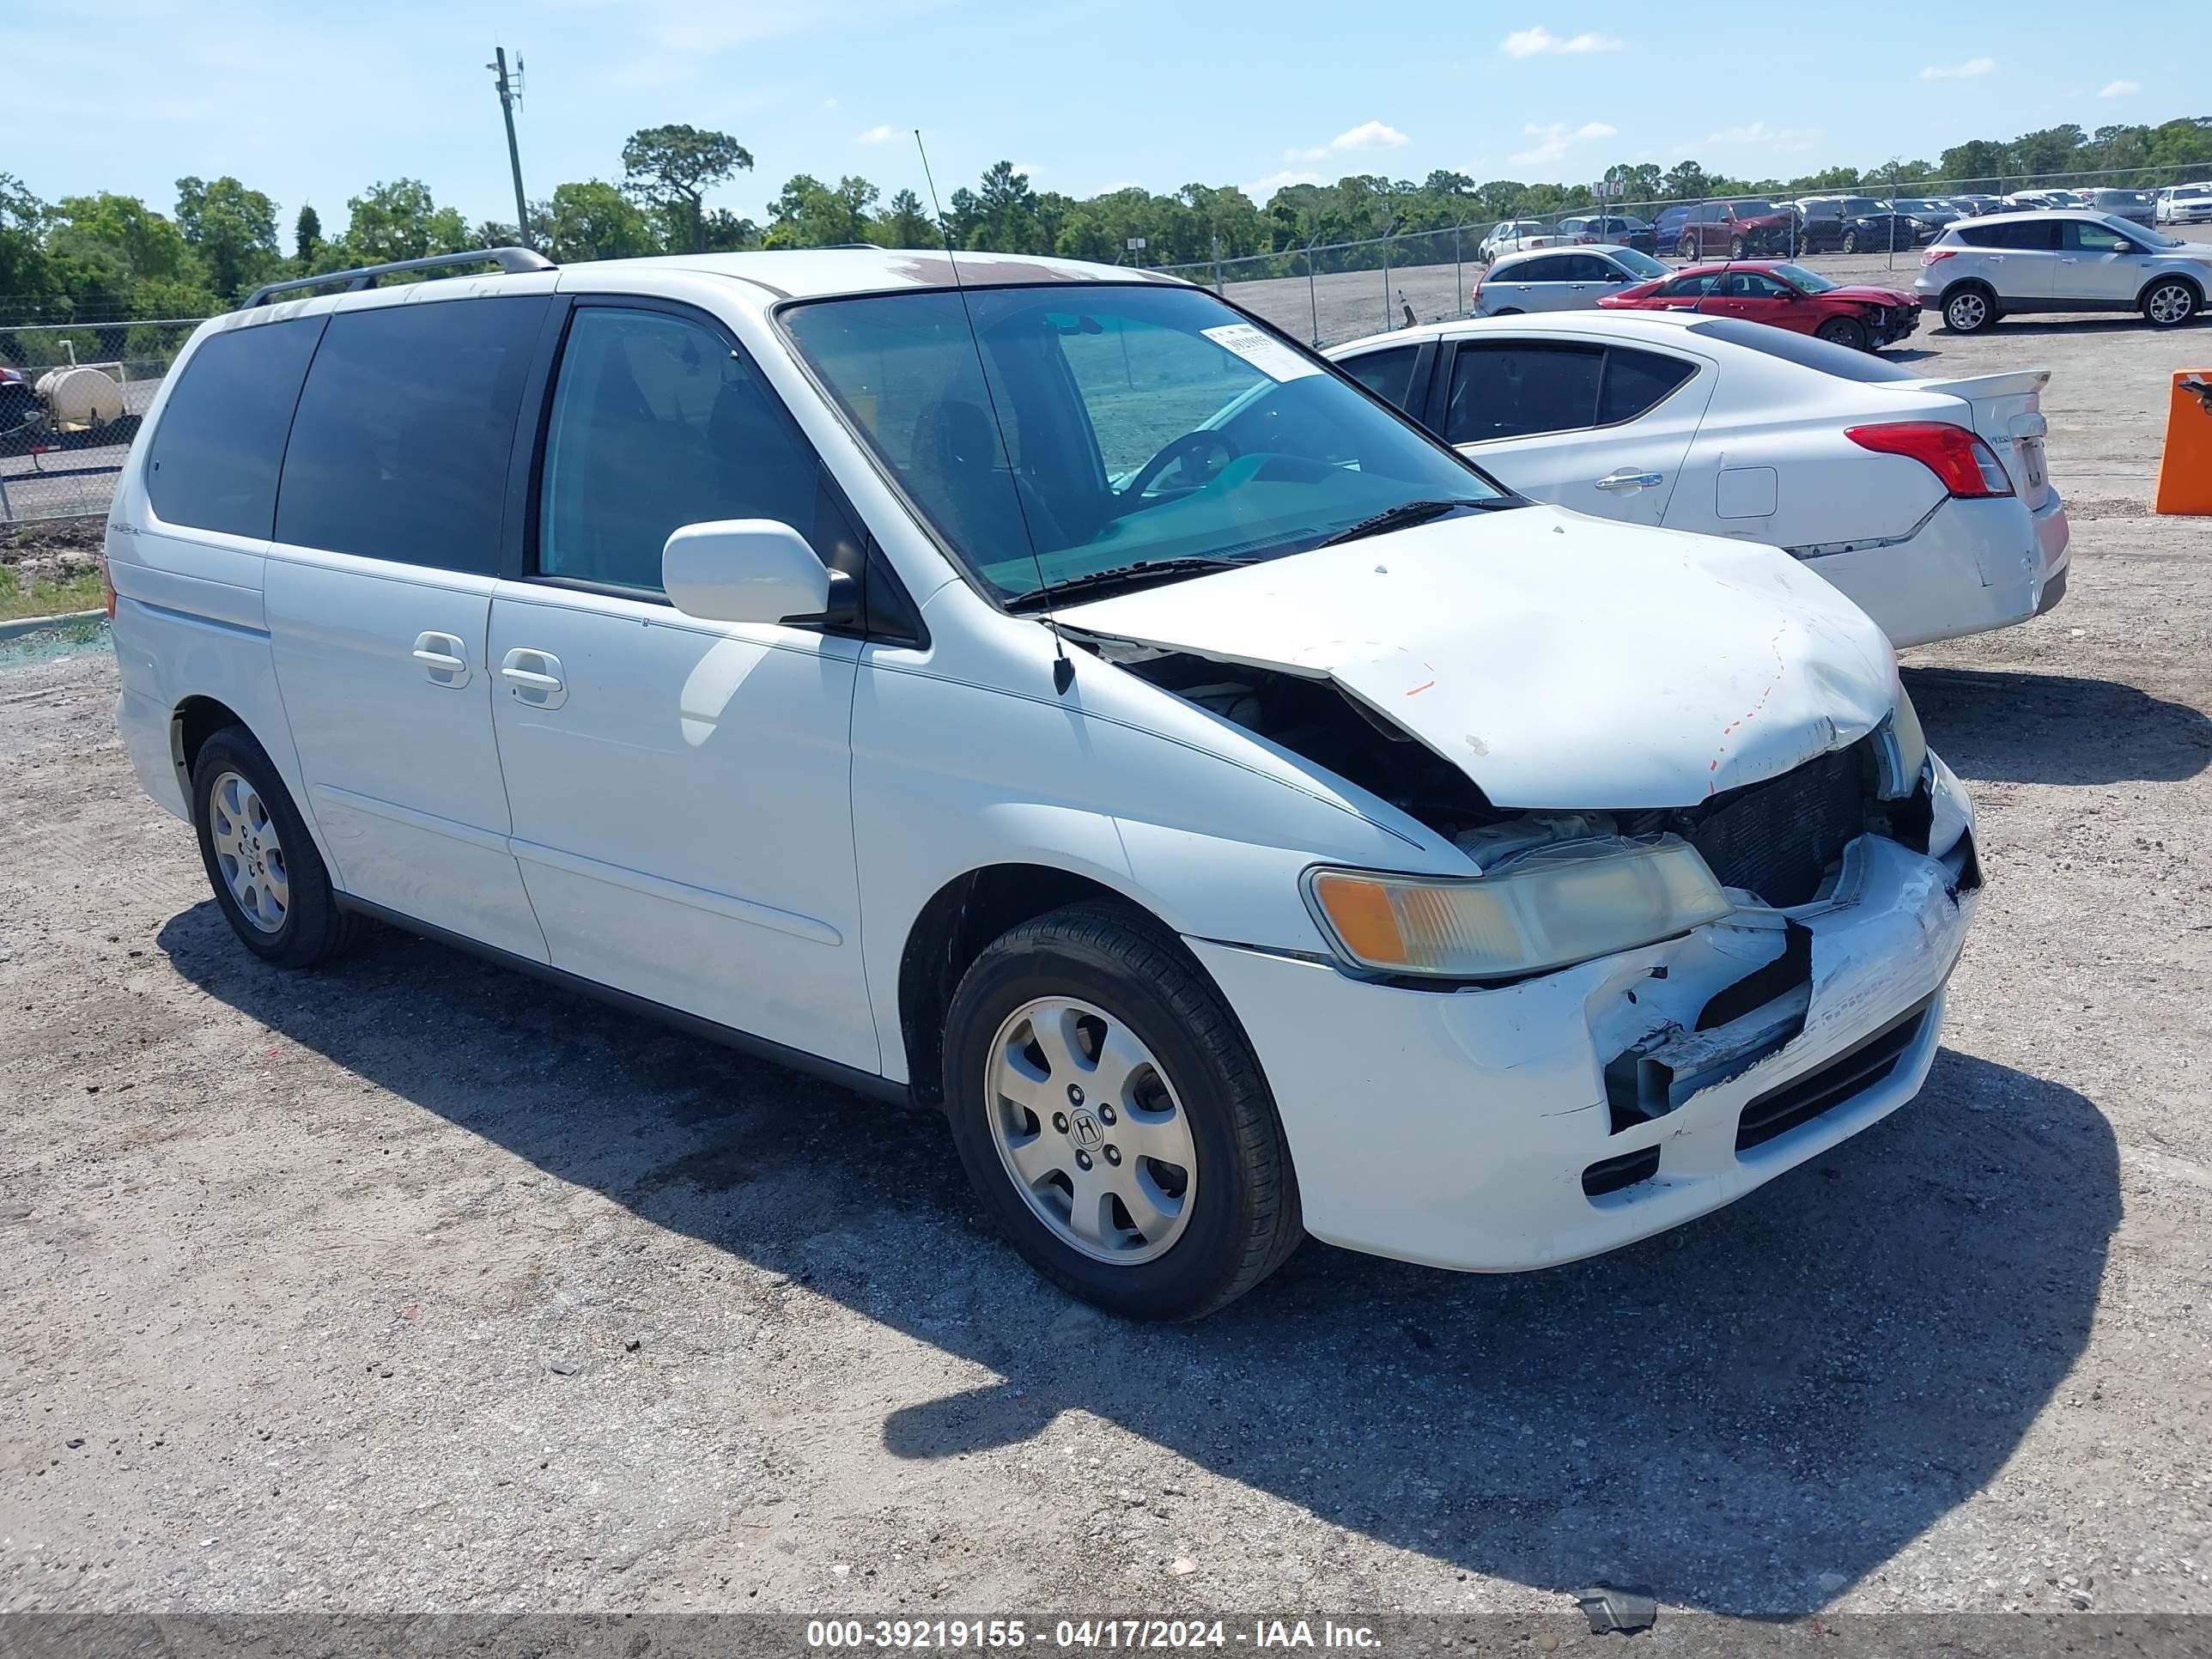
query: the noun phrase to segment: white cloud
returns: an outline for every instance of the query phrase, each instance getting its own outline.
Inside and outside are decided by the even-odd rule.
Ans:
[[[1550,54],[1578,54],[1622,50],[1627,43],[1618,38],[1587,32],[1567,37],[1556,36],[1540,26],[1511,32],[1501,42],[1498,50],[1509,57],[1522,58]]]
[[[854,142],[858,144],[870,146],[878,145],[894,141],[900,136],[897,130],[888,125],[878,125],[855,136]]]
[[[1786,151],[1801,151],[1810,148],[1813,140],[1819,136],[1819,129],[1773,128],[1762,120],[1712,132],[1703,142],[1705,146],[1754,146]],[[1684,144],[1676,148],[1686,149],[1695,147]]]
[[[834,96],[824,98],[822,106],[825,112],[836,112],[840,106],[840,100]]]
[[[1333,154],[1358,151],[1368,151],[1402,146],[1410,142],[1407,134],[1382,122],[1371,119],[1338,135],[1326,143],[1285,150],[1284,160],[1291,161],[1322,160]]]
[[[1996,59],[1979,56],[1954,65],[1929,65],[1920,72],[1920,79],[1929,80],[1976,78],[1994,73],[1997,67]]]
[[[1603,122],[1589,122],[1571,130],[1564,124],[1528,125],[1523,128],[1526,135],[1539,141],[1530,148],[1508,155],[1509,163],[1523,166],[1548,164],[1563,160],[1575,144],[1617,137],[1619,130]]]
[[[1320,185],[1322,181],[1321,176],[1312,172],[1285,169],[1270,174],[1244,185],[1244,192],[1257,202],[1263,202],[1279,189],[1296,185]]]
[[[2112,98],[2129,96],[2140,93],[2140,83],[2130,80],[2118,79],[2107,83],[2097,95],[2101,98]]]

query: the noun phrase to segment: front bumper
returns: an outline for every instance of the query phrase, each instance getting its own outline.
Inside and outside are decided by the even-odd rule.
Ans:
[[[1306,1229],[1329,1243],[1439,1267],[1500,1273],[1558,1264],[1619,1247],[1716,1209],[1870,1125],[1917,1093],[1939,1042],[1942,990],[1969,927],[1978,883],[1964,795],[1938,762],[1936,822],[1954,840],[1948,859],[1925,856],[1870,834],[1849,848],[1837,898],[1793,914],[1809,938],[1809,991],[1801,1031],[1753,1064],[1693,1092],[1665,1115],[1621,1128],[1608,1102],[1606,1063],[1674,1026],[1688,1031],[1708,1000],[1782,953],[1784,932],[1776,912],[1751,913],[1684,937],[1500,988],[1429,992],[1360,981],[1323,963],[1200,939],[1189,942],[1239,1015],[1271,1083],[1295,1164]],[[1749,1107],[1817,1091],[1829,1067],[1853,1084],[1822,1110],[1739,1151]],[[1656,1153],[1652,1174],[1616,1191],[1585,1192],[1590,1167]],[[1877,1077],[1849,1057],[1887,1032],[1893,1054]]]

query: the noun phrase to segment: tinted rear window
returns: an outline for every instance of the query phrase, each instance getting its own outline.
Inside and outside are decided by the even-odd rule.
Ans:
[[[1347,360],[1340,365],[1343,370],[1372,392],[1401,409],[1407,406],[1419,347],[1406,345],[1382,349]]]
[[[318,317],[240,327],[210,337],[189,357],[171,392],[149,452],[147,485],[154,512],[167,523],[262,538],[270,536],[278,479],[293,410],[325,319]]]
[[[1678,358],[1614,345],[1609,346],[1600,393],[1596,423],[1606,426],[1638,418],[1658,404],[1697,373],[1695,364]]]
[[[284,462],[275,532],[279,541],[392,561],[488,574],[497,568],[507,467],[523,386],[538,328],[550,301],[533,296],[418,302],[332,315],[301,393]]]
[[[1686,331],[1742,346],[1798,365],[1863,383],[1904,382],[1925,378],[1917,373],[1864,352],[1766,325],[1717,317],[1688,325]]]
[[[2057,247],[2060,222],[2051,220],[2014,222],[1954,228],[1961,240],[1971,246],[2023,250],[2050,250]]]

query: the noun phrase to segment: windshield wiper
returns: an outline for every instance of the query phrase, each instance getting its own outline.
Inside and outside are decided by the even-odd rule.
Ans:
[[[1517,496],[1504,495],[1494,498],[1418,500],[1401,503],[1359,520],[1316,544],[1317,547],[1329,547],[1379,533],[1425,522],[1461,508],[1489,510],[1523,504]]]
[[[1027,609],[1070,598],[1091,597],[1147,585],[1154,581],[1237,568],[1256,562],[1251,559],[1203,556],[1192,556],[1142,561],[1070,577],[1022,595],[1010,602],[1010,608]]]

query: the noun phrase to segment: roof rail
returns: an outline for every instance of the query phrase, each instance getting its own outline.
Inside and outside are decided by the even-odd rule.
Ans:
[[[342,283],[348,293],[373,288],[386,275],[489,263],[496,264],[503,274],[516,274],[556,268],[553,262],[532,250],[514,246],[441,254],[383,264],[267,283],[255,289],[240,308],[252,309],[283,295]]]

